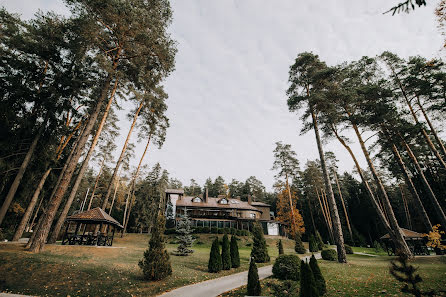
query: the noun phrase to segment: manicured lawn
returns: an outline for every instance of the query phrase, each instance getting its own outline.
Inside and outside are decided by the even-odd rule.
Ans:
[[[195,251],[190,257],[183,257],[171,256],[173,275],[159,282],[149,282],[142,280],[142,275],[138,263],[147,247],[148,235],[144,234],[129,234],[123,238],[116,238],[112,248],[100,248],[96,247],[48,245],[43,253],[35,254],[24,251],[23,245],[15,244],[0,244],[0,291],[37,295],[84,296],[153,296],[161,292],[185,285],[242,271],[248,268],[252,239],[248,237],[240,237],[239,245],[241,261],[240,268],[214,274],[206,272],[211,242],[216,235],[208,234],[200,234],[196,242],[202,242],[193,246]],[[276,246],[277,237],[266,237],[272,262],[278,254]],[[285,252],[290,253],[294,251],[294,241],[282,238],[284,245]],[[168,251],[174,250],[177,245],[172,243],[176,239],[169,236],[167,245]]]
[[[389,273],[389,268],[391,257],[385,256],[374,257],[358,255],[348,255],[348,264],[340,264],[333,262],[322,260],[318,260],[320,266],[327,283],[327,294],[324,296],[407,296],[400,292],[401,283],[397,282]],[[425,290],[435,289],[438,290],[445,290],[446,286],[446,256],[428,256],[426,257],[418,257],[410,263],[419,268],[418,272],[423,279],[421,287]],[[261,281],[263,290],[261,295],[268,296],[274,296],[270,285],[279,282],[274,279],[266,279]],[[225,297],[246,296],[246,287],[242,287],[238,289],[224,294]]]

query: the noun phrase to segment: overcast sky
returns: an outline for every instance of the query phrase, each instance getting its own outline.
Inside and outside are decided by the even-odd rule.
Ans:
[[[318,158],[316,143],[312,132],[300,137],[299,132],[302,125],[297,115],[289,113],[286,104],[286,93],[289,67],[299,52],[311,51],[317,54],[330,65],[357,59],[365,55],[374,56],[388,49],[402,56],[421,55],[428,57],[438,57],[444,54],[441,50],[442,42],[434,16],[434,9],[439,1],[429,1],[426,7],[419,8],[409,14],[391,15],[381,13],[398,1],[378,0],[369,1],[353,0],[319,0],[237,1],[221,0],[209,1],[176,0],[171,2],[174,12],[171,30],[174,39],[178,40],[178,53],[176,59],[176,71],[165,81],[166,89],[169,95],[169,115],[171,126],[162,150],[152,149],[145,162],[152,166],[157,161],[175,177],[187,184],[192,177],[202,184],[208,176],[214,178],[221,174],[228,183],[232,178],[243,180],[254,174],[270,189],[274,181],[274,174],[271,170],[273,159],[272,152],[276,141],[290,143],[300,159],[302,168],[308,159]],[[30,18],[38,9],[67,13],[61,0],[2,0],[8,11],[20,13],[25,18]],[[344,149],[333,141],[325,144],[325,149],[334,151],[340,161],[339,166],[342,171],[351,170],[353,165]],[[129,123],[122,113],[121,133],[126,134]],[[137,145],[137,160],[143,151],[144,141]]]

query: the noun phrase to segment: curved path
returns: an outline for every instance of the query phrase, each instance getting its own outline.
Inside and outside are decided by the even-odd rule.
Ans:
[[[248,271],[238,273],[234,274],[223,277],[210,280],[178,288],[158,296],[162,297],[192,297],[199,296],[214,297],[226,292],[237,288],[247,284],[247,279]],[[269,265],[258,268],[259,279],[263,279],[272,275],[272,265]],[[317,259],[321,259],[320,252],[314,255]],[[310,256],[306,256],[300,259],[309,260]]]

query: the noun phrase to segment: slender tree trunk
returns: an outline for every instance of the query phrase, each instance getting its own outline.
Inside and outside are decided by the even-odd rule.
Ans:
[[[289,200],[293,226],[292,225],[290,232],[294,235],[292,236],[296,236],[296,233],[300,233],[297,230],[296,221],[295,219],[294,208],[292,200],[291,192],[288,180],[288,175],[286,172],[286,189],[288,193],[288,196]],[[299,235],[300,237],[300,234]]]
[[[12,241],[18,241],[21,237],[29,220],[37,202],[38,198],[46,180],[52,169],[51,166],[50,168],[46,170],[39,183],[37,188],[34,193],[28,206],[19,224],[13,237]]]
[[[102,172],[105,161],[105,157],[104,157],[101,163],[99,172],[98,173],[92,192],[89,203],[87,210],[90,210],[94,196],[95,192],[96,189]]]
[[[357,137],[366,160],[370,170],[374,178],[378,188],[383,197],[383,205],[387,212],[389,223],[393,231],[394,237],[394,244],[397,252],[405,255],[409,258],[412,258],[413,256],[406,242],[405,241],[404,236],[400,228],[395,216],[391,205],[386,191],[382,182],[378,175],[376,170],[371,160],[371,158],[367,150],[364,142],[357,126],[351,118],[351,114],[346,108],[346,113],[348,114],[350,121]],[[391,234],[388,235],[392,236]]]
[[[441,207],[441,206],[438,201],[435,194],[430,186],[418,161],[407,142],[401,137],[404,146],[409,156],[412,160],[419,174],[424,187],[426,190],[430,199],[433,204],[436,211],[437,215],[440,220],[442,226],[446,226],[446,216]]]
[[[118,84],[118,79],[116,79],[110,97],[108,101],[103,115],[90,147],[86,156],[85,157],[74,184],[66,203],[63,209],[61,214],[58,219],[51,235],[47,243],[54,243],[56,242],[64,222],[69,211],[83,177],[85,173],[88,168],[88,164],[90,159],[93,154],[96,145],[99,139],[101,133],[104,126],[110,110]],[[89,134],[86,138],[88,139]]]
[[[35,212],[34,213],[33,217],[31,221],[27,226],[25,230],[26,232],[30,232],[30,230],[34,230],[33,228],[35,220],[36,219],[41,207],[42,203],[44,199],[44,197],[43,196],[40,200],[39,204]]]
[[[410,191],[412,196],[414,199],[419,212],[421,215],[424,224],[427,230],[426,231],[428,232],[432,230],[432,225],[430,221],[429,217],[424,207],[416,189],[408,172],[404,162],[395,144],[392,144],[391,147],[395,158],[403,174],[406,183]]]
[[[334,240],[331,226],[330,225],[324,206],[322,204],[320,196],[318,191],[316,187],[316,191],[320,207],[325,221],[327,226],[327,228],[329,235],[331,241],[334,242]]]
[[[328,196],[328,203],[329,203],[332,220],[333,227],[333,231],[337,248],[338,260],[339,263],[347,263],[346,255],[342,230],[341,224],[338,211],[330,181],[325,161],[325,158],[319,133],[318,124],[315,112],[313,107],[311,103],[309,103],[313,124],[313,128],[315,133],[321,164],[325,185]],[[308,95],[308,88],[307,93]]]
[[[404,195],[403,188],[401,184],[399,184],[400,191],[402,200],[403,202],[403,206],[404,206],[407,223],[408,229],[411,230],[412,230],[412,227],[410,214],[407,201]]]
[[[316,228],[313,214],[311,205],[309,197],[308,196],[307,201],[310,213],[310,215],[311,219],[314,232],[316,232],[317,229]]]
[[[0,226],[4,219],[8,209],[13,199],[23,177],[27,167],[30,161],[39,140],[44,131],[48,119],[48,115],[46,117],[34,138],[24,158],[16,176],[7,194],[0,210]]]
[[[127,211],[129,203],[131,191],[131,187],[133,186],[129,185],[129,187],[126,200],[125,207],[123,215],[123,220],[122,225],[125,226],[126,222]],[[121,233],[121,238],[124,232],[124,228]]]
[[[328,203],[326,194],[323,188],[321,188],[321,195],[322,201],[326,215],[329,225],[329,226],[333,233],[333,228],[332,219],[330,213],[330,211]],[[333,237],[332,239],[333,243],[335,241]]]
[[[119,184],[120,180],[120,176],[118,173],[118,177],[115,187],[115,189],[111,205],[109,210],[109,214],[110,216],[114,205],[114,204],[117,193],[120,183]]]
[[[142,100],[134,116],[132,124],[130,128],[126,139],[119,158],[117,162],[110,182],[108,186],[106,194],[102,205],[102,208],[105,212],[109,197],[111,194],[112,188],[114,183],[115,183],[118,171],[121,164],[124,158],[125,154],[131,135],[136,123],[139,113],[144,105],[144,101]]]
[[[426,121],[427,122],[431,132],[434,136],[434,137],[444,156],[446,157],[446,149],[442,141],[439,137],[437,132],[429,118],[422,104],[418,95],[416,93],[417,103],[420,108]]]
[[[338,140],[344,147],[348,152],[354,162],[358,172],[367,190],[367,192],[376,211],[382,223],[389,235],[392,241],[397,249],[402,245],[406,245],[408,251],[407,244],[404,239],[399,228],[396,230],[400,232],[395,232],[391,226],[383,211],[379,205],[378,201],[373,193],[373,192],[365,177],[357,159],[350,147],[345,141],[337,132],[333,125],[330,127]]]
[[[347,226],[349,231],[350,238],[353,242],[353,236],[351,227],[349,218],[345,205],[342,193],[338,179],[336,172],[334,172],[334,175],[340,198],[341,202],[344,212],[346,219]]]
[[[41,226],[38,231],[31,245],[30,250],[32,252],[40,252],[43,248],[49,232],[52,223],[65,193],[68,187],[83,149],[93,128],[99,114],[107,96],[113,76],[109,74],[103,86],[101,94],[96,103],[96,105],[90,116],[86,125],[85,129],[79,139],[79,142],[73,155],[62,178],[59,186],[55,193],[54,197],[49,202],[48,208]]]

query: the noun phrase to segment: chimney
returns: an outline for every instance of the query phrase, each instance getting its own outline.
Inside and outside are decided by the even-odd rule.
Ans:
[[[248,204],[252,205],[250,204],[252,204],[252,196],[250,195],[248,195]]]
[[[205,199],[203,199],[204,203],[207,203],[208,201],[208,190],[206,187],[205,189],[203,198]]]

